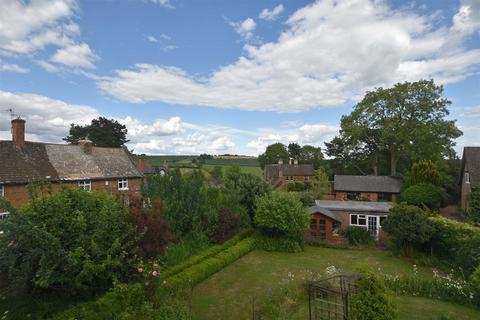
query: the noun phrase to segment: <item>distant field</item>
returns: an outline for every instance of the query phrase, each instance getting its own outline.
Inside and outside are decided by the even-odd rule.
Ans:
[[[212,159],[206,160],[203,166],[203,170],[209,171],[213,169],[213,167],[218,166],[224,167],[224,168],[235,165],[240,166],[242,172],[253,174],[262,177],[263,173],[258,162],[257,158],[239,158],[237,159]],[[179,168],[190,169],[197,168],[196,164],[192,163],[192,160],[197,158],[197,156],[174,156],[171,155],[167,156],[147,156],[145,160],[150,160],[154,166],[161,166],[165,160],[167,160],[170,168]]]

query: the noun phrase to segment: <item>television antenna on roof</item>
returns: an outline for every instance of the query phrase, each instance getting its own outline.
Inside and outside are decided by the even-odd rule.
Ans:
[[[11,108],[6,109],[5,111],[10,113],[11,120],[13,120],[17,115],[15,114],[13,109]]]

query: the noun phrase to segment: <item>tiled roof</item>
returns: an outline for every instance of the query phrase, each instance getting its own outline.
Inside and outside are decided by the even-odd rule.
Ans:
[[[462,175],[464,170],[468,171],[470,176],[470,183],[472,188],[480,187],[480,147],[465,147],[464,150],[462,162]]]
[[[142,175],[132,161],[127,151],[122,148],[112,148],[92,147],[91,152],[85,153],[81,145],[71,145],[49,144],[26,142],[24,146],[20,148],[16,147],[14,143],[10,141],[0,141],[0,182],[7,183],[24,183],[34,179],[44,179],[50,176],[49,180],[55,181],[62,180],[74,180],[116,178],[124,177],[126,178],[141,177]]]
[[[376,192],[399,193],[402,187],[402,183],[399,179],[389,176],[366,176],[344,175],[335,175],[334,180],[334,190],[337,191],[369,192]]]
[[[316,213],[320,213],[330,218],[339,222],[342,222],[342,218],[336,213],[329,210],[323,207],[317,206],[313,206],[309,208],[309,212],[312,214]]]
[[[388,213],[390,209],[393,205],[391,202],[379,202],[357,201],[349,201],[327,200],[316,200],[315,202],[316,206],[330,210],[339,211],[351,211],[360,212],[383,213]]]

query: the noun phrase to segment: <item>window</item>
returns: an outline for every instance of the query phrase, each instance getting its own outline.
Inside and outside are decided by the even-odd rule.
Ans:
[[[318,221],[319,225],[319,229],[318,238],[321,240],[325,240],[326,238],[326,223],[325,219],[319,219]]]
[[[91,191],[91,181],[89,180],[81,180],[83,181],[79,181],[78,184],[79,187],[84,189],[86,191]]]
[[[360,193],[358,192],[348,192],[347,195],[347,199],[350,200],[358,200],[359,196],[360,198]]]
[[[367,224],[367,219],[365,215],[350,214],[350,223],[351,225],[362,226],[366,226]]]
[[[128,190],[128,179],[126,178],[121,178],[123,179],[118,179],[118,190]]]
[[[378,200],[381,201],[387,201],[391,202],[392,200],[392,194],[390,193],[384,193],[380,192],[379,194],[378,192]]]
[[[0,183],[0,196],[4,197],[4,184],[2,183]]]
[[[469,172],[465,172],[465,183],[470,183],[470,177]]]
[[[341,227],[341,223],[337,221],[335,221],[333,222],[332,233],[334,235],[339,235],[340,233]]]
[[[310,232],[312,237],[316,238],[317,236],[317,220],[315,219],[311,219],[310,224]]]
[[[309,177],[307,176],[305,176],[304,179],[305,181],[309,181]]]
[[[380,227],[383,227],[383,224],[385,220],[387,217],[388,216],[380,216],[380,220],[379,224],[380,222]]]

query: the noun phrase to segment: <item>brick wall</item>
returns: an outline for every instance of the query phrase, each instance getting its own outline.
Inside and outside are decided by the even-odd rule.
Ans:
[[[118,179],[100,180],[91,180],[91,186],[92,190],[104,190],[112,194],[124,195],[135,194],[140,194],[142,179],[140,178],[130,178],[128,181],[129,190],[118,190]],[[23,206],[28,203],[29,197],[27,186],[25,184],[21,185],[4,185],[5,198],[10,201],[13,207],[17,208]],[[62,185],[68,187],[78,187],[78,181],[73,182],[52,183],[52,192],[58,192]]]

